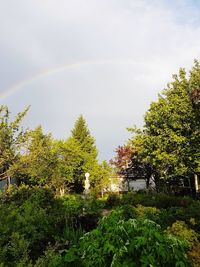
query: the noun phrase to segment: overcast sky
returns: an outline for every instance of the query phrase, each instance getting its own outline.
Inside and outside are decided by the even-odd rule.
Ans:
[[[52,133],[55,138],[67,138],[79,114],[83,114],[93,135],[96,139],[100,159],[109,159],[113,157],[115,148],[122,143],[129,137],[126,128],[135,125],[142,127],[144,114],[148,109],[151,101],[155,101],[159,92],[171,81],[171,75],[177,72],[180,67],[190,69],[195,58],[200,59],[200,1],[178,0],[73,0],[0,0],[0,104],[7,104],[13,113],[21,111],[26,106],[30,104],[31,108],[23,124],[33,128],[42,123],[44,131]]]

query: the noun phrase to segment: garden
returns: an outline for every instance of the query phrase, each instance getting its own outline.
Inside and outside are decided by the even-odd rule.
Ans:
[[[44,266],[48,267],[65,266],[155,266],[200,266],[200,211],[200,202],[187,197],[175,197],[153,192],[130,192],[126,194],[110,194],[102,198],[98,198],[91,194],[87,196],[70,194],[57,198],[49,187],[30,187],[24,185],[20,187],[12,186],[8,191],[1,193],[0,200],[0,244],[1,248],[0,255],[1,266]]]
[[[7,106],[0,106],[0,181],[6,183],[5,187],[0,190],[0,267],[68,267],[92,267],[166,267],[170,266],[175,267],[200,266],[200,217],[199,184],[195,182],[200,175],[200,105],[200,63],[196,60],[188,78],[184,69],[180,69],[179,74],[173,76],[173,80],[158,98],[157,102],[152,103],[144,118],[145,125],[141,130],[134,127],[128,129],[132,137],[123,145],[116,148],[116,156],[109,162],[105,161],[99,162],[95,139],[91,135],[84,118],[80,115],[67,139],[54,139],[51,134],[44,134],[41,125],[33,129],[25,129],[21,126],[21,122],[29,110],[29,106],[13,118]],[[145,190],[131,190],[130,183],[138,178],[143,179],[146,185]],[[193,180],[188,189],[191,194],[184,193],[182,182],[185,178],[189,182]],[[89,177],[88,188],[84,185],[86,176]]]

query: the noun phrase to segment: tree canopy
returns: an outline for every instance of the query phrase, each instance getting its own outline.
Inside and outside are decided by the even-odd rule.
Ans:
[[[154,178],[155,183],[158,185],[159,180],[162,178],[166,179],[181,176],[191,177],[196,173],[200,173],[200,123],[199,110],[200,66],[199,62],[195,61],[193,67],[190,72],[189,77],[184,69],[180,68],[178,75],[173,75],[173,79],[158,97],[157,101],[151,103],[149,110],[146,113],[144,119],[144,126],[142,130],[137,130],[134,128],[129,130],[133,135],[126,145],[130,147],[134,153],[132,153],[132,158],[127,170],[133,173],[143,166],[143,171],[148,166],[147,179]]]

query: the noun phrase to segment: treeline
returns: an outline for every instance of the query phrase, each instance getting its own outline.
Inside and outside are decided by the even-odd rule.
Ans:
[[[41,125],[33,130],[24,130],[20,125],[29,108],[27,108],[16,116],[14,120],[10,120],[10,113],[7,106],[0,106],[0,180],[9,179],[11,176],[19,187],[21,183],[32,186],[42,186],[47,185],[55,190],[59,194],[69,191],[77,193],[82,193],[84,189],[84,184],[85,174],[87,171],[90,175],[91,190],[95,192],[100,192],[104,189],[108,189],[111,183],[112,175],[112,169],[106,161],[99,163],[97,157],[98,152],[95,144],[95,140],[91,135],[85,120],[82,115],[77,120],[71,132],[71,136],[65,140],[55,140],[51,134],[44,134]]]

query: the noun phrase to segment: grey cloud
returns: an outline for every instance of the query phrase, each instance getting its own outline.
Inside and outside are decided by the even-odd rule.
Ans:
[[[127,138],[126,127],[135,124],[142,125],[144,113],[151,101],[156,99],[156,95],[171,79],[171,74],[177,71],[180,66],[190,67],[194,58],[198,58],[200,54],[200,25],[199,18],[200,8],[195,8],[190,1],[174,1],[170,5],[168,1],[122,0],[50,0],[46,1],[34,0],[5,1],[0,0],[0,54],[1,58],[0,65],[1,76],[0,83],[0,93],[6,88],[19,81],[32,77],[46,69],[53,69],[65,64],[87,61],[116,60],[113,64],[83,66],[50,76],[37,79],[3,101],[3,103],[8,104],[15,113],[30,103],[32,107],[25,123],[33,127],[40,123],[44,124],[45,131],[51,131],[57,137],[65,137],[70,131],[77,116],[82,112],[85,116],[89,125],[97,140],[101,154],[101,158],[110,158],[113,154],[113,150]],[[120,61],[133,61],[133,64],[120,64]]]

